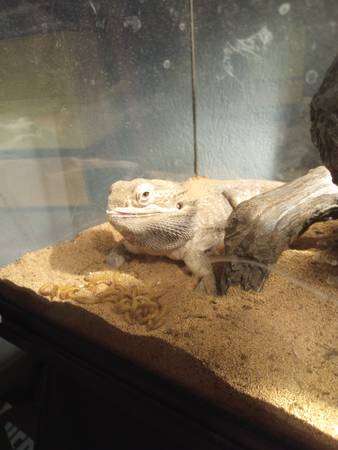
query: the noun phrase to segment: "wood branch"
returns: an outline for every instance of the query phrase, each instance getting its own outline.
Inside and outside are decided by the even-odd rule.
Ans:
[[[281,187],[257,196],[240,204],[233,212],[230,217],[225,231],[225,261],[220,283],[221,293],[226,293],[230,285],[239,284],[246,290],[261,290],[272,267],[276,262],[281,253],[286,249],[314,222],[327,220],[331,217],[338,217],[338,187],[333,183],[330,173],[325,167],[321,166],[311,171],[306,175]]]
[[[338,184],[338,55],[327,71],[323,81],[318,91],[314,96],[311,103],[311,137],[313,142],[319,150],[323,164],[330,170],[332,177],[334,183]]]

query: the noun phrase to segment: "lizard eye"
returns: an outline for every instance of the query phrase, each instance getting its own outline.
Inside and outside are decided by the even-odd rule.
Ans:
[[[183,205],[183,203],[182,202],[178,202],[176,206],[178,210],[179,209],[182,209]]]
[[[136,190],[136,198],[139,203],[144,204],[150,201],[151,201],[151,194],[153,190],[151,185],[147,183],[142,183],[144,184],[139,185]]]

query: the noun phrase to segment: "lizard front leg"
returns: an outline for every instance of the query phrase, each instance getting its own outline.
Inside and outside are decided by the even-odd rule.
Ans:
[[[200,289],[204,292],[209,295],[217,295],[216,282],[211,263],[210,262],[206,254],[202,252],[190,251],[184,256],[184,261],[188,268],[193,274],[199,278],[199,283],[196,288]]]
[[[113,248],[107,257],[106,261],[112,268],[117,269],[122,266],[125,262],[130,260],[131,259],[131,255],[122,243],[120,243],[120,244]]]

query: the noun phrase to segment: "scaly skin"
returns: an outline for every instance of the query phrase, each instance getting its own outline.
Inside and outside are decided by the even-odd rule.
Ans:
[[[238,204],[259,194],[280,186],[283,183],[263,180],[231,180],[227,181],[213,180],[202,177],[194,177],[182,183],[160,180],[135,179],[131,181],[119,181],[111,185],[108,200],[108,207],[107,214],[109,222],[121,233],[124,238],[121,246],[112,250],[107,261],[116,268],[120,267],[131,254],[143,254],[165,256],[174,260],[183,260],[192,273],[200,280],[199,286],[208,294],[214,295],[216,291],[216,285],[211,263],[209,257],[218,255],[224,246],[225,228],[228,217]]]

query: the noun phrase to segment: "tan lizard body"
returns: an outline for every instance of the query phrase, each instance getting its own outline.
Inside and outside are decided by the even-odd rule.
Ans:
[[[119,181],[111,185],[108,201],[107,217],[110,223],[124,236],[123,247],[113,249],[108,261],[116,268],[123,264],[128,252],[136,254],[146,254],[164,256],[176,260],[183,260],[192,273],[201,280],[200,286],[209,294],[214,294],[216,290],[215,280],[209,256],[218,255],[224,244],[224,232],[227,219],[235,207],[240,203],[266,191],[276,188],[283,183],[264,180],[231,180],[227,181],[213,180],[202,177],[193,177],[181,183],[161,180],[136,179],[129,181]]]

